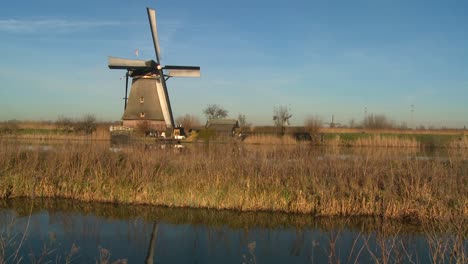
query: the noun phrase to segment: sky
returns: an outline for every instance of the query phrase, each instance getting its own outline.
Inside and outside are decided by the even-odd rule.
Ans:
[[[200,65],[202,78],[172,78],[167,82],[174,116],[192,114],[204,120],[202,111],[208,104],[217,104],[229,111],[229,116],[235,118],[240,114],[245,114],[248,122],[258,125],[273,125],[272,117],[275,107],[284,106],[290,109],[292,125],[302,125],[307,117],[316,116],[329,123],[333,114],[336,122],[346,124],[352,119],[359,123],[366,114],[382,114],[399,124],[404,121],[409,125],[442,126],[460,128],[468,124],[468,1],[371,0],[337,1],[210,0],[148,1],[88,0],[74,1],[53,0],[5,1],[0,8],[0,120],[55,120],[60,116],[77,118],[86,114],[93,114],[101,121],[120,120],[124,108],[125,71],[107,69],[107,56],[147,60],[154,59],[154,50],[145,7],[156,8],[162,65]]]

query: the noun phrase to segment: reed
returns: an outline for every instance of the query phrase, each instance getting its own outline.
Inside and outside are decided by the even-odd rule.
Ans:
[[[312,214],[319,216],[337,216],[372,215],[415,222],[452,217],[466,218],[468,214],[468,174],[467,153],[462,150],[450,150],[448,159],[417,160],[395,155],[382,149],[348,159],[325,157],[309,145],[279,146],[264,148],[239,144],[206,144],[196,148],[182,150],[151,148],[140,146],[133,146],[116,151],[104,145],[89,145],[69,143],[62,148],[58,147],[48,151],[20,149],[16,142],[0,142],[0,197],[62,197],[87,201],[161,205],[176,207],[231,209],[245,211],[277,211]]]
[[[356,139],[352,140],[344,140],[338,135],[334,138],[329,141],[329,145],[342,146],[365,147],[420,147],[423,145],[413,137],[409,138],[410,137],[385,136],[378,134],[369,136],[365,137],[360,137]]]
[[[325,127],[320,129],[322,133],[345,134],[358,134],[362,133],[373,134],[391,134],[422,135],[458,135],[462,134],[466,131],[462,129],[428,129],[424,130],[418,129],[399,129],[395,128],[391,129],[377,129],[355,128],[329,128]]]
[[[468,136],[460,136],[457,140],[451,141],[448,146],[448,147],[453,148],[459,148],[457,149],[464,148],[468,148]]]
[[[293,136],[291,135],[286,135],[282,136],[272,135],[259,134],[257,135],[251,135],[247,136],[243,142],[249,144],[255,144],[274,145],[293,145],[297,143]]]

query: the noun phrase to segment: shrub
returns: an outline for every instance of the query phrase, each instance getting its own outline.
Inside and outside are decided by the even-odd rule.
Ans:
[[[59,116],[59,117],[55,123],[57,129],[61,131],[66,133],[70,133],[74,131],[75,129],[75,122],[70,118],[62,116]]]
[[[77,123],[76,130],[79,131],[83,132],[86,134],[90,134],[96,131],[97,127],[96,120],[95,116],[91,114],[87,114],[78,122]]]

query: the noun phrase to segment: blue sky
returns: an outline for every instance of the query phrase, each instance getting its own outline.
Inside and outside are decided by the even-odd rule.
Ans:
[[[107,69],[107,55],[138,59],[153,59],[154,53],[145,7],[150,6],[157,10],[158,26],[163,64],[176,65],[200,65],[202,70],[202,78],[171,78],[168,84],[174,115],[195,114],[203,120],[202,109],[213,103],[222,105],[234,118],[240,113],[247,115],[248,121],[258,125],[272,124],[273,108],[280,105],[288,106],[292,114],[292,125],[302,125],[306,117],[312,115],[321,117],[327,122],[334,113],[337,122],[346,123],[351,119],[362,120],[366,106],[368,113],[383,114],[398,123],[411,121],[411,105],[414,105],[414,124],[456,127],[468,125],[468,1],[415,1],[381,0],[335,1],[129,1],[47,1],[18,1],[5,1],[0,9],[0,120],[16,119],[25,120],[54,120],[59,116],[79,117],[87,113],[95,114],[100,120],[119,120],[123,112],[124,71]],[[138,57],[134,54],[135,49],[141,50]]]

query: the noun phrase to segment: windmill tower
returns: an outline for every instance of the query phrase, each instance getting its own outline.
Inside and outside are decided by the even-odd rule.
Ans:
[[[337,123],[335,122],[335,118],[334,114],[332,114],[332,118],[330,123],[326,123],[324,124],[328,124],[330,128],[335,128],[341,126],[341,123]]]
[[[156,10],[147,7],[147,11],[155,52],[155,60],[135,60],[112,57],[108,57],[108,67],[111,69],[123,69],[127,71],[126,75],[125,104],[124,114],[122,118],[124,127],[136,128],[143,124],[152,130],[160,132],[171,132],[174,127],[174,120],[168,92],[166,82],[170,77],[200,77],[200,67],[196,66],[173,66],[169,65],[163,66],[160,63],[160,52],[156,22]],[[132,82],[130,94],[127,99],[128,83],[128,77],[132,78]]]

